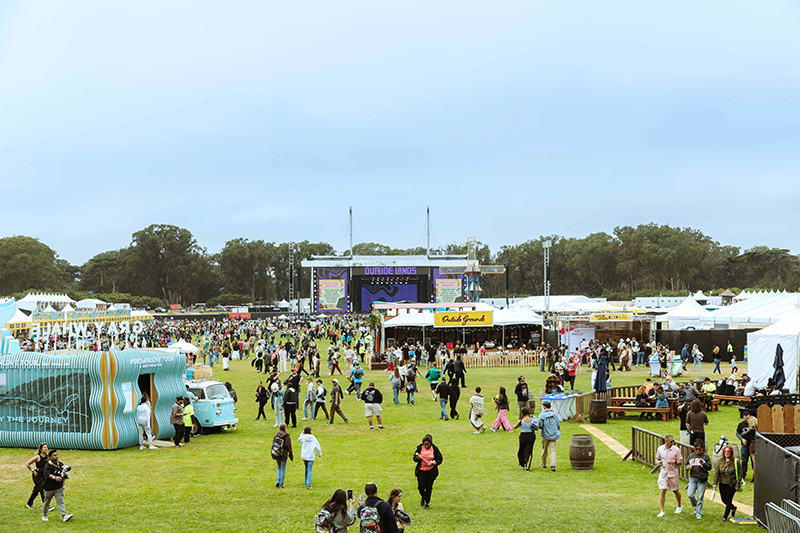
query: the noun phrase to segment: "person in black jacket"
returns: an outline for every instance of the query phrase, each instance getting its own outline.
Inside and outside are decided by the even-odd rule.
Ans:
[[[450,387],[450,394],[449,398],[450,408],[450,417],[456,420],[461,416],[457,411],[457,404],[460,397],[460,389],[458,386],[458,380],[457,376],[454,376],[449,383]]]
[[[465,377],[466,369],[464,364],[462,360],[462,355],[458,354],[453,364],[453,368],[456,379],[460,381],[462,389],[465,385]]]
[[[376,417],[379,425],[379,429],[384,429],[382,423],[381,412],[382,395],[379,390],[374,387],[374,382],[370,382],[368,387],[362,394],[362,398],[365,403],[365,415],[368,421],[371,430],[374,429],[373,422],[373,416]]]
[[[44,479],[43,488],[45,496],[45,500],[43,504],[43,508],[42,521],[48,521],[48,513],[51,500],[55,496],[58,509],[62,516],[62,520],[65,522],[69,521],[74,515],[66,513],[64,502],[64,479],[62,476],[62,469],[64,465],[59,461],[57,449],[48,451],[48,460],[44,467]]]
[[[264,407],[268,401],[268,394],[266,389],[263,385],[261,381],[258,381],[258,385],[255,394],[256,401],[258,404],[259,408],[257,416],[254,420],[258,420],[262,419],[266,420],[266,416],[264,411]]]
[[[378,490],[376,483],[367,483],[365,486],[365,492],[366,498],[359,506],[357,510],[357,516],[363,523],[365,516],[365,509],[368,510],[376,509],[380,519],[379,530],[383,533],[399,533],[397,528],[395,516],[390,505],[376,495]]]
[[[293,429],[297,427],[296,411],[298,403],[298,392],[293,380],[291,379],[287,379],[286,392],[284,396],[284,400],[285,420],[287,424],[291,421],[291,426]]]
[[[432,443],[432,435],[426,434],[423,438],[421,443],[416,449],[413,459],[417,464],[415,468],[415,473],[418,483],[418,489],[421,496],[421,505],[426,509],[430,508],[429,507],[433,484],[438,475],[438,465],[442,463],[443,458],[441,453],[437,447]]]

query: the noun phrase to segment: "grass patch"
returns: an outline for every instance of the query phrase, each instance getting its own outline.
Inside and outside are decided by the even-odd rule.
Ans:
[[[232,382],[239,395],[237,431],[200,437],[181,449],[97,451],[61,451],[61,460],[73,466],[73,478],[66,486],[67,511],[76,515],[70,524],[50,523],[44,527],[69,527],[71,531],[139,532],[153,530],[250,532],[313,531],[313,516],[337,487],[361,493],[366,482],[377,482],[382,499],[396,486],[404,489],[404,503],[414,522],[408,532],[528,532],[536,529],[563,533],[584,530],[603,532],[632,531],[657,524],[687,532],[715,532],[731,528],[720,521],[723,507],[706,501],[703,521],[697,521],[692,512],[658,518],[656,477],[640,464],[623,461],[595,438],[597,456],[594,471],[572,471],[569,466],[569,436],[584,432],[577,423],[562,423],[562,437],[558,444],[558,471],[554,473],[536,466],[531,473],[522,472],[516,461],[518,432],[474,435],[467,419],[469,395],[477,384],[483,388],[488,408],[500,385],[512,391],[518,375],[523,372],[534,390],[542,386],[547,375],[534,368],[469,369],[459,405],[460,421],[439,421],[439,408],[423,385],[415,405],[393,405],[387,373],[368,371],[364,382],[374,381],[384,394],[384,423],[388,429],[370,431],[363,415],[363,404],[346,395],[342,407],[351,424],[326,425],[322,419],[310,423],[324,453],[314,464],[313,490],[305,489],[297,439],[302,428],[290,429],[297,457],[287,467],[286,490],[275,489],[275,462],[268,457],[274,422],[252,421],[258,409],[253,397],[258,376],[247,361],[234,361],[228,373],[215,366],[217,378]],[[0,485],[4,496],[0,504],[0,530],[21,533],[43,530],[39,509],[27,510],[24,505],[32,486],[23,464],[35,450],[0,449]],[[412,454],[426,432],[432,434],[444,457],[428,512],[419,507]],[[630,416],[598,427],[629,447],[631,426],[636,424],[656,432],[678,434],[678,422],[638,421]],[[719,413],[710,413],[709,440],[714,443],[721,433],[733,437],[738,419],[738,408],[722,406]],[[614,374],[614,385],[638,384],[645,380],[645,370]],[[752,504],[752,487],[749,482],[737,500]],[[577,388],[588,390],[589,376],[585,371],[577,380]],[[537,439],[533,464],[538,465],[541,439]],[[486,423],[494,419],[487,408]],[[331,377],[324,376],[329,391]]]

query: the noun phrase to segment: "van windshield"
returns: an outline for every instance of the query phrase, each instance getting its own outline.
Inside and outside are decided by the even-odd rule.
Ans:
[[[210,386],[206,389],[206,394],[207,398],[212,400],[219,399],[227,399],[231,397],[227,389],[224,384],[218,384]]]

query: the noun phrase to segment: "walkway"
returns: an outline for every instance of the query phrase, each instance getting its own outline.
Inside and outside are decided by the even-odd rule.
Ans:
[[[583,424],[579,426],[587,431],[621,457],[624,458],[630,450],[601,430],[589,424]],[[753,516],[754,511],[752,506],[734,500],[733,503],[741,513]],[[718,493],[712,501],[721,505],[724,505]],[[706,499],[710,499],[712,492],[709,487],[705,494]]]

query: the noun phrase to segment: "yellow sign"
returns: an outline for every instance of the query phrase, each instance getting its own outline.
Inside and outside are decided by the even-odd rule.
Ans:
[[[590,322],[597,322],[620,321],[632,321],[632,313],[593,313],[590,318]]]
[[[434,327],[489,327],[493,326],[493,313],[490,311],[466,311],[464,312],[436,312]]]

